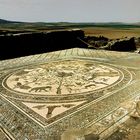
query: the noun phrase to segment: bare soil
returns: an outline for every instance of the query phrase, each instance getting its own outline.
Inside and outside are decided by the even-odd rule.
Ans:
[[[112,39],[114,39],[128,37],[140,37],[140,28],[121,28],[123,29],[119,28],[114,28],[98,27],[88,27],[86,28],[82,28],[82,30],[84,30],[86,35],[93,36],[102,36]]]

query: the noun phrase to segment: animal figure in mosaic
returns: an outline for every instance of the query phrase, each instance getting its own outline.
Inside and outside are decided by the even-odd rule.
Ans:
[[[31,87],[27,85],[23,85],[22,83],[18,82],[17,83],[14,88],[26,89],[30,89]]]
[[[43,86],[41,87],[35,87],[30,89],[29,92],[33,92],[32,91],[36,92],[40,92],[44,91],[49,92],[47,91],[52,89],[52,86]]]

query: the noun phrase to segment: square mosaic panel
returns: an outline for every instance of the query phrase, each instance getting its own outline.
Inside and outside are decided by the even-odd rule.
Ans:
[[[63,133],[69,129],[80,128],[87,129],[91,127],[93,128],[93,124],[104,124],[103,129],[107,129],[104,123],[104,119],[118,109],[121,113],[114,119],[116,120],[122,116],[125,116],[130,111],[121,109],[121,104],[127,101],[135,99],[140,94],[139,82],[140,74],[138,65],[140,58],[136,55],[128,53],[115,53],[104,51],[98,51],[87,49],[80,49],[76,48],[74,49],[66,50],[43,54],[3,61],[0,62],[1,69],[0,72],[0,102],[1,108],[0,113],[1,131],[12,139],[29,140],[60,140]],[[102,129],[95,133],[101,134],[103,130]]]

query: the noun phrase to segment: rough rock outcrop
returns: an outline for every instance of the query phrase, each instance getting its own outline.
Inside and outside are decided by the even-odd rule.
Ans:
[[[75,30],[70,30],[54,31],[46,32],[40,33],[42,32],[34,33],[23,33],[15,34],[1,35],[0,38],[0,58],[1,60],[4,59],[12,58],[24,56],[36,54],[48,52],[60,50],[73,48],[76,47],[86,47],[86,44],[83,44],[80,40],[76,39],[79,38],[83,39],[84,37],[84,31],[77,29]]]
[[[94,48],[100,48],[101,46],[105,46],[108,42],[109,39],[105,37],[101,36],[98,37],[94,36],[87,36],[86,35],[85,40],[88,44],[91,44],[87,47]]]
[[[114,40],[109,42],[106,46],[102,47],[103,48],[107,50],[120,51],[132,51],[136,50],[136,46],[134,38],[124,38],[126,39]]]

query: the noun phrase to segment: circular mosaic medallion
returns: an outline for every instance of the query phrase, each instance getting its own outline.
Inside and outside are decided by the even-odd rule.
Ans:
[[[108,87],[116,82],[120,79],[120,72],[116,69],[110,66],[105,65],[98,63],[94,61],[76,60],[65,60],[61,61],[56,61],[50,62],[43,64],[41,64],[37,66],[25,68],[18,70],[6,77],[3,82],[3,86],[9,90],[19,93],[27,94],[30,95],[34,94],[35,95],[47,95],[47,96],[51,95],[55,96],[56,95],[73,95],[81,93],[89,92],[97,90]]]

